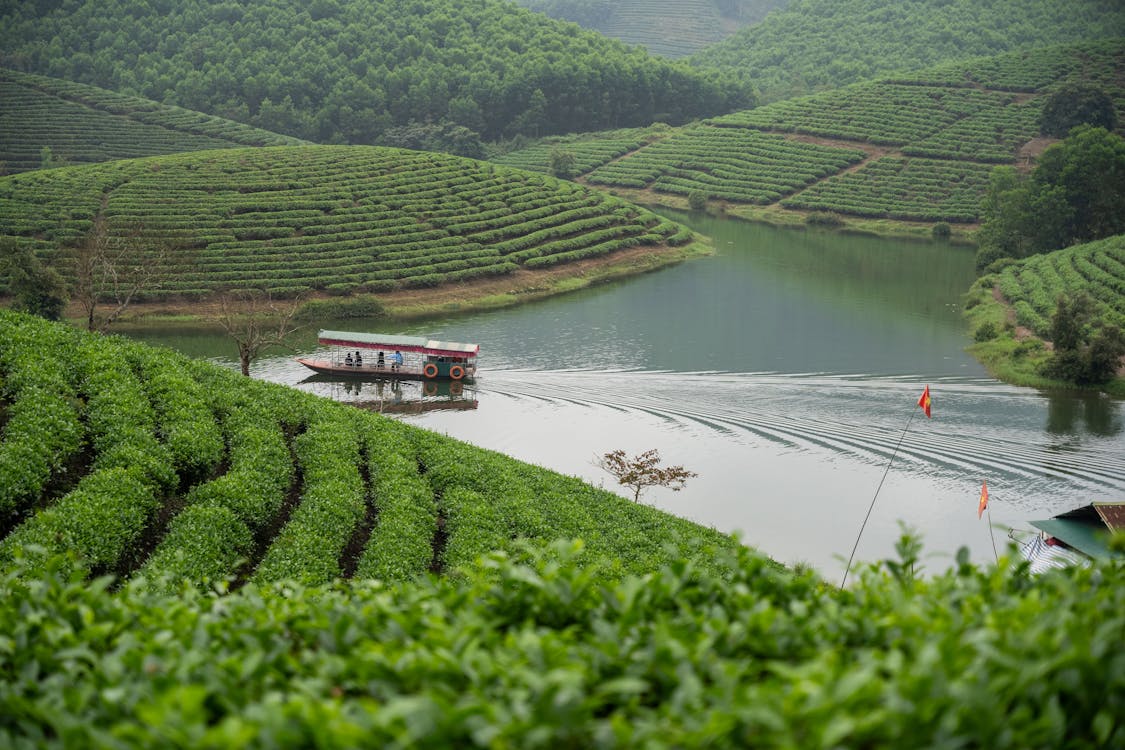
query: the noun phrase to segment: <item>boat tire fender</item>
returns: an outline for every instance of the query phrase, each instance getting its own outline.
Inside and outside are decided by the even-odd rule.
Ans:
[[[438,370],[436,364],[432,363],[426,363],[423,369],[423,374],[428,378],[433,378],[437,376]]]
[[[449,373],[450,377],[454,380],[461,380],[464,375],[464,369],[459,365],[453,365],[450,369]]]

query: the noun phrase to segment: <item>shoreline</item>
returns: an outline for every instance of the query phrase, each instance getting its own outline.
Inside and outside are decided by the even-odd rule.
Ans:
[[[429,288],[397,290],[389,293],[336,296],[319,293],[305,300],[297,314],[298,318],[321,317],[382,317],[396,321],[413,321],[460,313],[473,313],[536,301],[662,269],[692,259],[714,254],[709,239],[698,234],[695,240],[683,246],[634,246],[605,257],[588,259],[558,267],[539,270],[521,269],[509,275]],[[211,327],[215,325],[216,301],[167,301],[132,303],[109,331],[173,323],[180,325]],[[72,304],[65,317],[76,324],[83,324],[82,315]]]

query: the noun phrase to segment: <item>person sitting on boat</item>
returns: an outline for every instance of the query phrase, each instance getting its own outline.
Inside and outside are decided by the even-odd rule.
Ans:
[[[402,367],[403,361],[403,356],[401,351],[396,350],[393,356],[392,370],[397,370]]]
[[[382,370],[385,366],[385,359],[384,352],[380,350],[377,355],[377,368]]]
[[[362,366],[363,361],[361,354],[358,349],[355,353],[355,364],[357,367]]]
[[[350,350],[346,355],[344,362],[346,366],[353,366],[354,362]]]

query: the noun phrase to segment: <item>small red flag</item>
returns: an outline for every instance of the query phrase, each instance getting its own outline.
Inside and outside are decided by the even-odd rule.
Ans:
[[[927,385],[924,390],[917,403],[919,407],[921,407],[928,418],[931,417],[931,400],[929,386]]]
[[[988,504],[989,496],[986,481],[982,481],[982,487],[979,500],[978,511],[978,520],[980,519]]]

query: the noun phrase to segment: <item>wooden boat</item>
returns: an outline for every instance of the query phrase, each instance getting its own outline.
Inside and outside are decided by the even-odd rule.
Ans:
[[[298,362],[320,374],[370,379],[444,380],[469,382],[475,379],[479,344],[435,341],[423,337],[321,330],[317,339],[321,345],[335,347],[327,358],[297,358]]]

